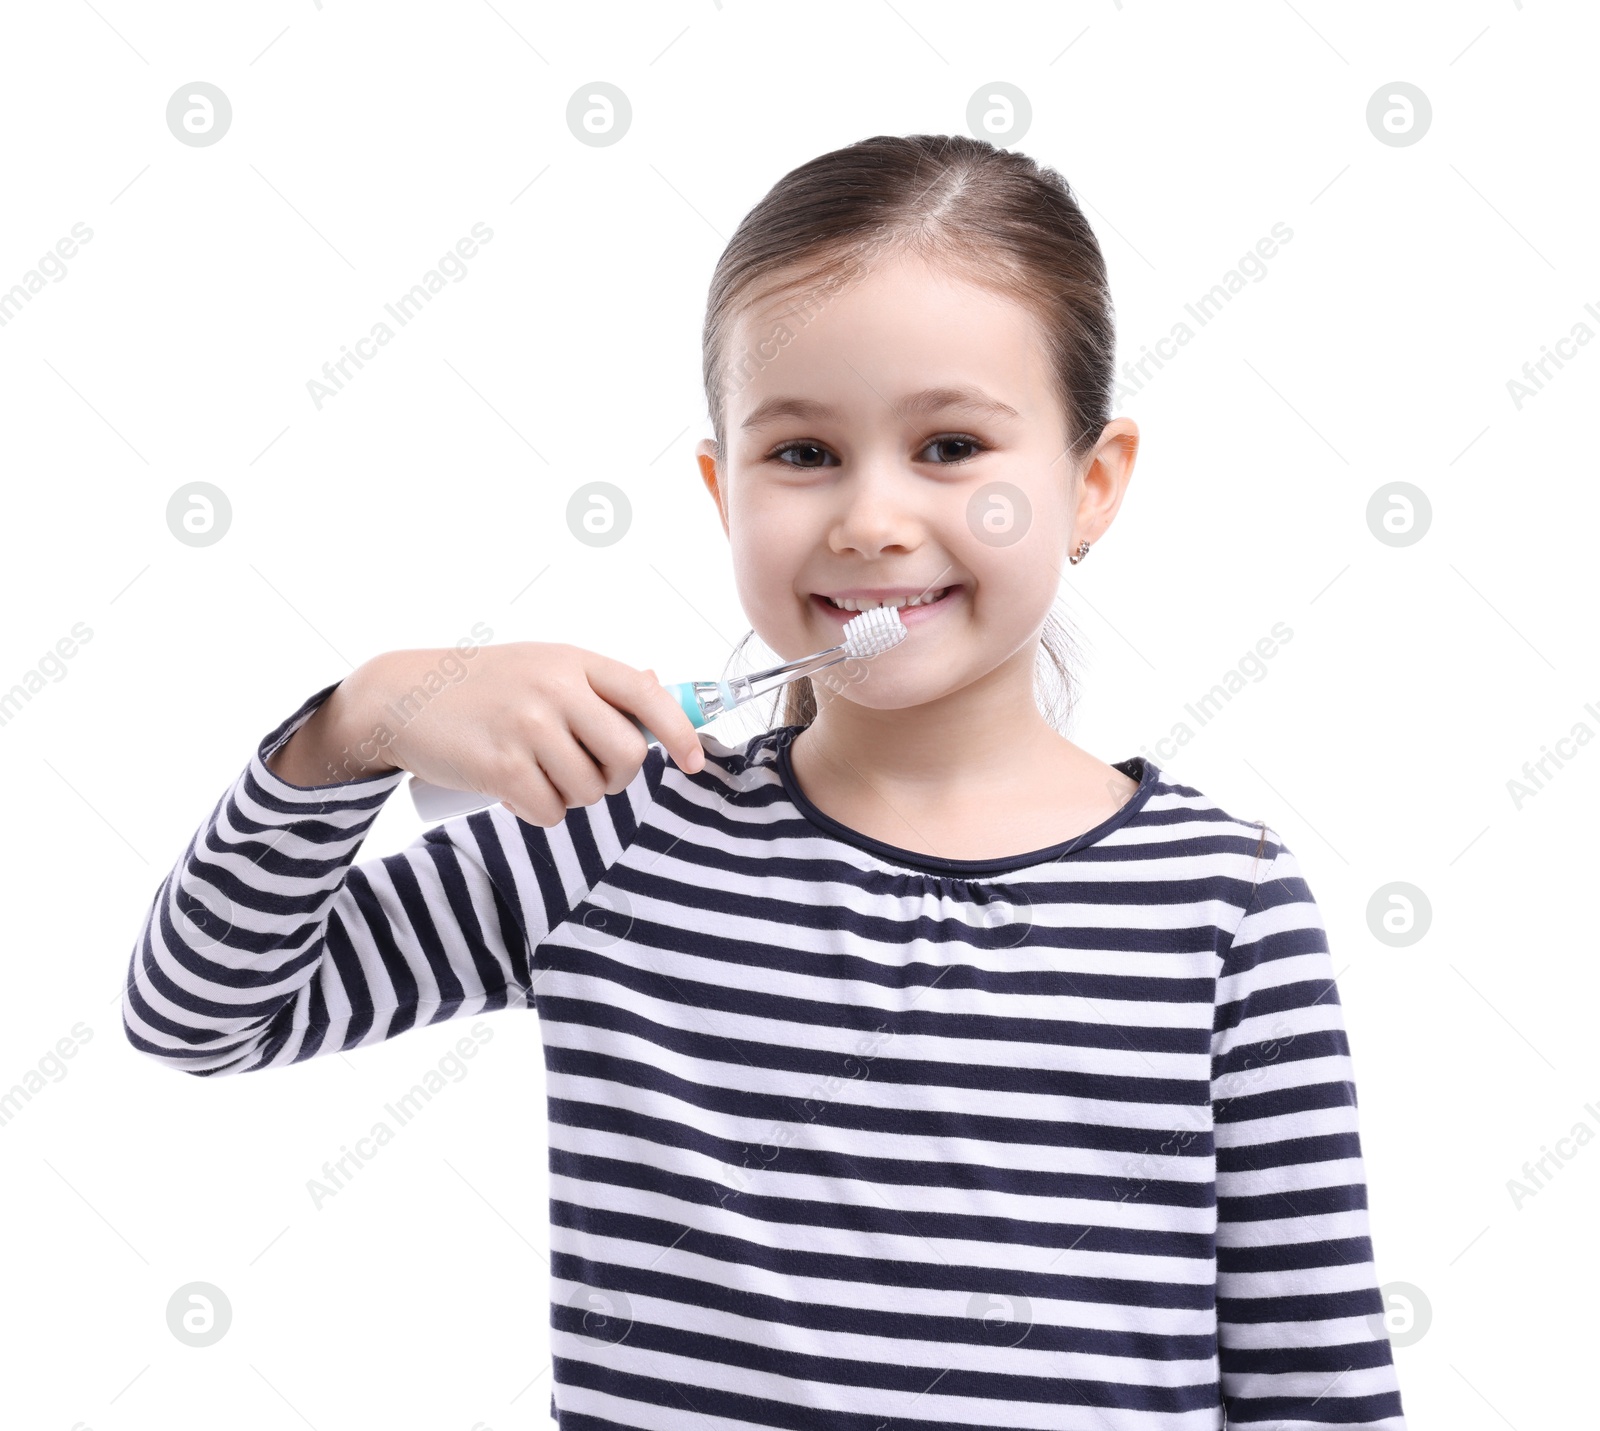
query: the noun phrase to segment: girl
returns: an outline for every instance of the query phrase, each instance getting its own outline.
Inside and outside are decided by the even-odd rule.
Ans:
[[[696,731],[652,674],[565,644],[515,643],[472,650],[468,678],[439,686],[440,651],[386,652],[309,697],[266,736],[155,897],[126,982],[125,1032],[137,1050],[202,1077],[282,1066],[492,1010],[537,1008],[549,1075],[554,1417],[562,1428],[795,1428],[852,1431],[1017,1428],[1210,1431],[1226,1423],[1401,1430],[1404,1421],[1373,1261],[1351,1065],[1322,917],[1289,847],[1138,756],[1107,765],[1064,738],[1035,700],[1036,656],[1061,663],[1051,609],[1062,577],[1109,528],[1131,477],[1139,433],[1109,413],[1115,344],[1102,255],[1081,210],[1056,172],[972,138],[873,137],[787,174],[744,220],[715,270],[704,334],[704,376],[713,436],[698,451],[753,630],[787,660],[837,644],[854,607],[902,600],[908,638],[843,680],[791,684],[782,723],[734,745]],[[364,835],[406,772],[500,802],[429,829],[401,854],[355,864]],[[662,737],[648,748],[625,710]],[[398,732],[383,721],[420,696]]]

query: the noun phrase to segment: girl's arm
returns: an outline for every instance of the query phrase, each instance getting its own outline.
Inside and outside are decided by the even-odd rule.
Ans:
[[[157,891],[131,958],[123,1002],[124,1031],[136,1049],[168,1067],[197,1075],[232,1074],[283,1065],[384,1040],[423,1024],[532,1003],[539,943],[575,912],[634,836],[665,757],[657,746],[625,790],[578,809],[550,829],[522,822],[500,806],[429,828],[401,853],[355,865],[355,855],[384,802],[406,776],[400,768],[313,789],[289,783],[266,760],[339,689],[338,682],[314,694],[264,739]]]
[[[1218,1338],[1223,1397],[1229,1424],[1269,1425],[1275,1431],[1402,1431],[1405,1426],[1369,1234],[1366,1184],[1357,1127],[1357,1102],[1347,1041],[1323,920],[1291,850],[1280,843],[1225,954],[1218,982],[1212,1068],[1218,1203]]]

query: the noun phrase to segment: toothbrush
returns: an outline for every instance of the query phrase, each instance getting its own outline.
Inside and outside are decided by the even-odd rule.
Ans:
[[[843,626],[844,642],[811,656],[726,681],[686,681],[666,686],[696,729],[713,718],[762,695],[769,694],[801,676],[810,676],[848,659],[868,659],[894,647],[909,634],[897,608],[882,606],[861,612]],[[481,794],[434,785],[413,775],[407,783],[415,808],[424,821],[437,821],[485,808],[500,802]],[[633,714],[623,711],[649,742],[659,743],[659,739]],[[756,690],[757,684],[775,679],[774,684]]]

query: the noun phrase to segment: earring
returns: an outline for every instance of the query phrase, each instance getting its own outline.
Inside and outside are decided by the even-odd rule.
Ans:
[[[1076,564],[1084,558],[1090,549],[1090,542],[1086,541],[1081,541],[1077,549],[1076,553],[1069,557],[1070,564]]]

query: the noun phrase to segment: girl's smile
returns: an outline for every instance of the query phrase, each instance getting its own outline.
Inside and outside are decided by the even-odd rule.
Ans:
[[[902,622],[909,627],[934,619],[958,600],[965,589],[959,584],[937,588],[878,590],[856,590],[838,595],[855,601],[851,606],[840,606],[830,599],[830,595],[813,594],[811,600],[827,618],[836,620],[842,625],[871,605],[883,604],[897,607]]]

